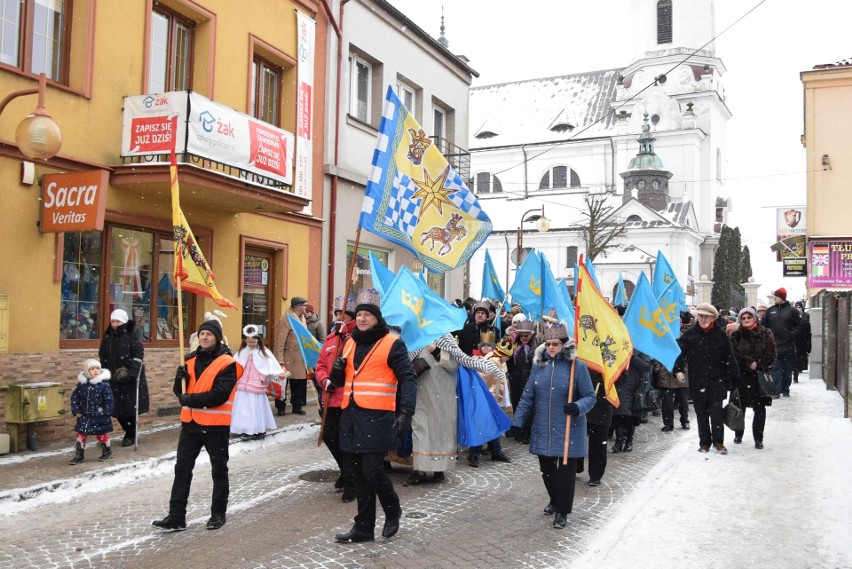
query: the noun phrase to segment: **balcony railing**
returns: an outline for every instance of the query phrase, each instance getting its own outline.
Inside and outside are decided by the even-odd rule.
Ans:
[[[443,137],[431,136],[433,143],[459,175],[468,187],[472,187],[472,180],[470,176],[471,166],[470,152],[453,144]]]

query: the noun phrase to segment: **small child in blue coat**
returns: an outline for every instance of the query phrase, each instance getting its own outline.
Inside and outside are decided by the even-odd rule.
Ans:
[[[75,427],[76,435],[76,443],[75,454],[69,464],[74,465],[78,464],[84,460],[84,452],[87,440],[89,435],[95,435],[102,448],[102,453],[98,461],[105,461],[113,458],[108,433],[113,430],[111,414],[114,406],[114,398],[109,384],[110,374],[109,370],[102,369],[99,361],[95,359],[88,359],[85,364],[85,370],[80,373],[77,378],[77,384],[71,397],[71,412],[77,419]]]

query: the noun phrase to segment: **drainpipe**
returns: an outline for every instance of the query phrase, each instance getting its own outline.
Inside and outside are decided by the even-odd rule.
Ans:
[[[522,144],[521,149],[524,156],[524,199],[528,198],[528,170],[527,153],[524,145]]]
[[[613,137],[609,137],[609,139],[611,150],[611,174],[612,192],[614,196],[617,191],[615,175],[616,177],[616,167],[615,162],[616,154],[615,143]]]
[[[328,310],[333,310],[334,297],[335,265],[334,261],[336,252],[335,244],[336,240],[337,204],[338,178],[336,171],[339,160],[339,143],[340,121],[342,57],[343,49],[342,33],[344,12],[344,5],[350,0],[341,0],[339,14],[339,27],[335,19],[327,0],[322,0],[322,4],[337,37],[335,108],[334,147],[333,164],[334,170],[331,176],[331,183],[329,227],[328,270],[328,281],[326,305]],[[346,300],[344,298],[344,308]]]

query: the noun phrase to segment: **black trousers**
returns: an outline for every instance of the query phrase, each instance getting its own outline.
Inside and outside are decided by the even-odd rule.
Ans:
[[[136,419],[134,414],[130,416],[126,416],[116,417],[116,419],[124,431],[125,431],[124,438],[132,440],[135,440],[136,434]]]
[[[766,420],[766,406],[760,403],[754,403],[753,410],[754,418],[753,416],[752,431],[754,442],[762,442],[763,440],[764,429]],[[742,431],[737,431],[735,435],[741,438],[745,432]]]
[[[708,446],[712,444],[724,444],[723,407],[721,401],[713,399],[713,395],[706,390],[704,393],[692,393],[693,407],[695,412],[698,429],[700,444]]]
[[[170,504],[170,514],[180,518],[185,518],[195,462],[202,448],[206,449],[210,460],[213,485],[211,509],[211,513],[226,513],[229,493],[228,463],[229,457],[229,433],[227,429],[222,431],[216,430],[207,432],[190,430],[184,426],[181,430],[178,444],[175,468],[175,477],[171,491]]]
[[[588,444],[588,457],[589,463],[588,468],[590,480],[600,480],[604,475],[607,463],[607,442],[608,438],[609,424],[593,424],[587,422]]]
[[[344,452],[340,448],[340,433],[339,424],[342,411],[341,407],[326,407],[324,412],[325,414],[325,424],[323,434],[323,440],[336,462],[340,470],[344,490],[349,490],[354,491],[355,486],[353,470],[349,454]]]
[[[386,451],[367,453],[346,453],[350,458],[353,470],[358,511],[354,519],[356,525],[364,531],[373,532],[376,520],[376,499],[377,496],[386,518],[397,515],[400,510],[400,502],[392,483],[384,468],[384,459]]]
[[[568,514],[572,512],[578,460],[577,458],[569,458],[566,465],[562,465],[562,457],[539,456],[540,469],[545,487],[549,495],[550,503],[554,505],[557,513]]]
[[[294,411],[298,410],[305,406],[306,402],[307,384],[307,379],[289,379],[291,398],[291,404]]]
[[[664,425],[670,426],[674,426],[674,420],[675,402],[677,405],[681,424],[689,423],[689,414],[688,389],[684,388],[661,388],[662,400],[662,417]]]

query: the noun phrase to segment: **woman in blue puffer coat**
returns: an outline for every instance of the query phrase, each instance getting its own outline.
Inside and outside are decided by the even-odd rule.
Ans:
[[[531,374],[525,387],[513,419],[513,432],[517,437],[530,414],[534,412],[530,442],[530,452],[538,456],[543,480],[550,500],[543,512],[548,515],[555,514],[553,528],[563,529],[567,522],[567,516],[572,510],[578,459],[587,455],[586,413],[595,406],[595,394],[587,367],[581,360],[574,362],[574,386],[572,402],[568,404],[568,393],[572,362],[575,358],[576,347],[569,337],[565,323],[560,323],[544,329],[545,342],[535,349]],[[566,417],[571,416],[567,464],[562,465],[566,433]]]

